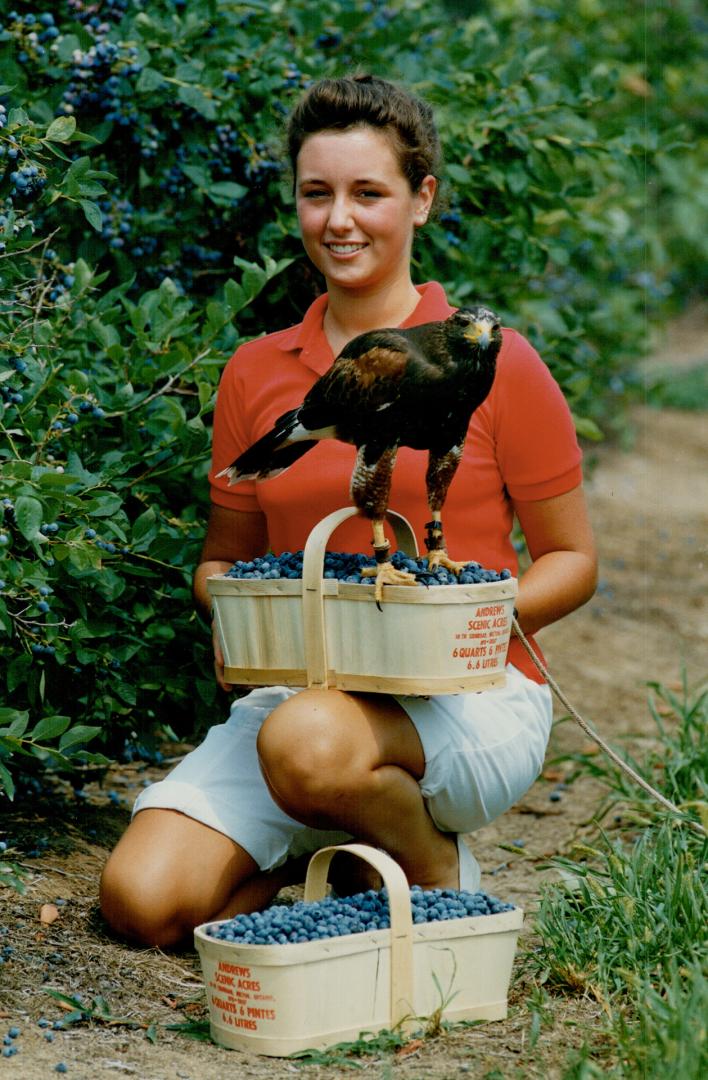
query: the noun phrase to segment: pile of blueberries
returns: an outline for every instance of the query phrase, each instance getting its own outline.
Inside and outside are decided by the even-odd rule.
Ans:
[[[413,572],[423,585],[474,584],[507,580],[512,576],[508,568],[498,571],[485,569],[478,562],[468,562],[458,576],[442,567],[429,571],[427,557],[414,558],[397,551],[392,554],[391,561],[395,569]],[[303,554],[301,550],[293,553],[286,551],[279,555],[270,553],[250,561],[236,561],[225,575],[237,579],[302,579]],[[361,554],[326,552],[325,556],[323,577],[349,583],[374,584],[375,576],[362,576],[362,569],[376,566],[375,558]]]
[[[298,943],[390,928],[390,919],[387,889],[370,890],[345,897],[329,896],[314,902],[301,901],[291,905],[276,903],[262,912],[238,915],[229,920],[207,926],[206,931],[211,937],[232,943],[257,945]],[[513,910],[513,905],[481,892],[472,893],[462,890],[441,889],[423,890],[419,885],[410,888],[410,898],[413,922],[417,924],[488,915]]]

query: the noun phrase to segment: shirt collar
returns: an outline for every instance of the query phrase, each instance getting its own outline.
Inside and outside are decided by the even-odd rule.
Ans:
[[[331,362],[331,351],[324,335],[323,320],[327,305],[328,298],[326,293],[317,298],[309,307],[301,323],[294,326],[279,335],[278,347],[284,351],[300,351],[302,361],[321,374]],[[448,302],[443,289],[440,283],[432,281],[415,287],[421,298],[414,310],[399,327],[405,328],[447,318],[455,309]],[[328,357],[326,367],[322,368],[323,351]]]

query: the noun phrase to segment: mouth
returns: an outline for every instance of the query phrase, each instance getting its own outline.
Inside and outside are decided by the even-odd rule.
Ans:
[[[367,243],[333,243],[331,242],[324,245],[327,250],[334,255],[339,256],[347,256],[355,254],[367,247]]]

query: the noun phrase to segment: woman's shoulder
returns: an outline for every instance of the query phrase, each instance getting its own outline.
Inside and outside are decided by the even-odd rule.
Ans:
[[[515,329],[504,326],[502,330],[502,344],[497,362],[507,366],[522,367],[523,365],[543,363],[542,359],[537,351],[525,336]]]
[[[497,360],[496,384],[499,389],[503,386],[507,388],[513,383],[522,393],[524,387],[543,387],[548,388],[554,384],[555,380],[548,365],[528,339],[520,332],[512,328],[502,327],[502,345]]]
[[[292,326],[255,337],[240,344],[233,355],[232,359],[248,360],[259,359],[273,352],[287,351],[293,347],[293,342],[297,336],[303,324],[299,323]]]

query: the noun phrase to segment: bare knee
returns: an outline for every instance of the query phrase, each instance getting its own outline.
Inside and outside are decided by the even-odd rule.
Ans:
[[[189,939],[195,926],[216,916],[228,903],[236,890],[256,872],[258,866],[246,852],[226,836],[178,812],[166,809],[145,809],[136,815],[109,859],[102,876],[100,895],[101,909],[106,921],[120,935],[145,945],[168,947]]]
[[[271,792],[280,806],[298,820],[316,827],[322,825],[329,808],[357,786],[357,778],[361,770],[367,768],[365,757],[347,732],[346,725],[347,696],[338,691],[304,691],[287,700],[275,709],[262,725],[257,742],[260,764]]]
[[[174,894],[167,895],[162,881],[157,879],[143,868],[127,862],[118,848],[110,858],[103,871],[100,887],[100,905],[103,916],[111,928],[122,937],[146,946],[170,947],[178,944],[189,937],[194,925],[179,911]]]

